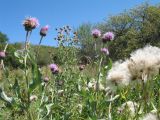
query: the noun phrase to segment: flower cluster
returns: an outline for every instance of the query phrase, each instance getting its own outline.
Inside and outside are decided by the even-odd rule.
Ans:
[[[94,38],[97,38],[101,37],[102,41],[104,44],[110,41],[114,40],[115,34],[114,36],[113,32],[106,32],[106,33],[102,35],[102,38],[101,35],[101,31],[98,29],[93,29],[91,33]],[[108,48],[101,48],[101,52],[105,54],[105,55],[109,55],[109,51]],[[96,42],[95,44],[95,52],[96,50]]]
[[[114,34],[113,32],[105,32],[107,33],[103,34],[102,38],[102,42],[105,43],[108,41],[110,41],[114,40],[115,35]],[[101,36],[101,31],[98,29],[93,29],[91,33],[94,38],[102,37]]]
[[[79,43],[78,42],[78,34],[75,30],[74,32],[71,27],[67,25],[59,28],[56,28],[57,34],[57,35],[54,39],[58,41],[59,45],[63,45],[66,44],[70,45],[73,44],[71,45]]]
[[[69,35],[72,29],[71,30],[70,26],[66,25],[68,26],[65,26],[60,28],[56,28],[56,30],[58,33],[57,38],[55,38],[55,40],[59,40],[57,41],[64,40],[65,39],[65,35]]]

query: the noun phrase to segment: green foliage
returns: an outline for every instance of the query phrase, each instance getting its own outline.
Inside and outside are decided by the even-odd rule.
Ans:
[[[37,53],[38,47],[39,46],[32,46],[36,54],[38,54],[37,57],[38,57],[37,62],[38,65],[40,66],[44,66],[50,64],[52,61],[52,56],[56,54],[57,53],[57,49],[53,47],[47,46],[41,46],[39,49],[39,53]]]
[[[7,34],[6,36],[4,33],[0,32],[0,44],[6,44],[4,43],[8,42]]]
[[[39,69],[36,63],[35,64],[35,60],[32,59],[32,65],[31,74],[32,80],[30,84],[29,85],[29,91],[31,94],[33,90],[42,83],[42,74],[41,74]]]

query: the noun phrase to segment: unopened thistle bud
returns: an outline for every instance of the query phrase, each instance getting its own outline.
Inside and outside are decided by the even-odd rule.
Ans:
[[[45,35],[46,37],[49,27],[47,24],[46,26],[42,27],[40,31],[40,35],[44,37]]]

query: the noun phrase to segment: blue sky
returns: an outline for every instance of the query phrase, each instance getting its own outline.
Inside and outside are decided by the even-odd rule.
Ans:
[[[139,5],[145,2],[147,0],[0,0],[0,31],[6,34],[7,34],[8,37],[11,43],[18,42],[23,42],[25,39],[25,33],[24,29],[22,25],[22,22],[26,16],[30,16],[35,17],[39,19],[40,24],[39,28],[35,29],[32,34],[30,39],[31,43],[36,44],[38,43],[40,38],[39,33],[39,31],[41,27],[46,25],[46,24],[50,25],[49,33],[48,34],[43,40],[42,44],[45,45],[55,46],[57,44],[56,43],[53,38],[57,35],[56,34],[55,27],[60,27],[65,25],[69,25],[75,28],[76,28],[83,23],[88,23],[86,22],[95,23],[100,22],[111,15],[114,15]],[[160,3],[159,0],[149,0],[147,1],[151,4],[155,4]]]

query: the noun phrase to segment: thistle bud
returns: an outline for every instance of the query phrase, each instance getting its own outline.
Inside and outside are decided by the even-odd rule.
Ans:
[[[44,37],[45,35],[46,37],[49,27],[47,24],[46,26],[42,27],[40,31],[40,35]]]

